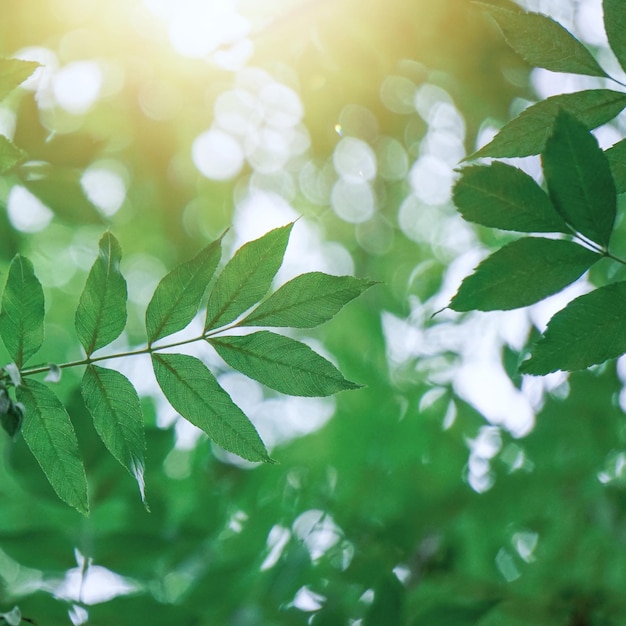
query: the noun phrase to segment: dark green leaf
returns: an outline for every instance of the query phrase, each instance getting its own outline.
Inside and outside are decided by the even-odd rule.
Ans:
[[[464,219],[489,227],[522,232],[571,232],[564,220],[556,211],[548,196],[532,178],[520,169],[498,162],[494,162],[487,166],[474,166],[463,169],[461,177],[454,187],[453,200]]]
[[[573,228],[596,243],[607,246],[612,232],[616,214],[616,191],[607,157],[600,148],[596,139],[579,121],[568,113],[563,111],[557,117],[554,127],[554,131],[547,143],[542,156],[543,169],[550,196],[556,209]]]
[[[87,408],[92,416],[96,430],[109,451],[129,472],[137,481],[144,504],[146,504],[144,486],[144,466],[145,440],[142,409],[136,390],[127,378],[117,371],[92,365],[87,366],[82,380],[81,391]]]
[[[283,393],[296,396],[327,396],[348,389],[355,389],[362,386],[345,379],[335,366],[301,342],[267,331],[262,331],[243,336],[219,336],[208,340],[222,358],[233,368],[271,388]]]
[[[626,4],[621,0],[603,0],[604,24],[610,46],[624,70],[626,70],[626,40],[625,36],[626,30]]]
[[[183,329],[191,322],[198,311],[202,298],[219,262],[221,255],[221,237],[201,250],[194,258],[177,266],[164,277],[158,285],[147,308],[145,317],[148,339],[150,343]]]
[[[314,327],[329,320],[346,304],[372,286],[376,282],[347,276],[335,276],[317,272],[310,272],[296,277],[282,286],[255,309],[241,322],[240,326],[260,326],[306,328]]]
[[[568,241],[539,238],[524,238],[508,244],[487,258],[478,266],[473,274],[465,278],[459,290],[450,303],[450,308],[457,311],[482,310],[507,310],[530,305],[561,290],[581,276],[601,256],[577,244]]]
[[[622,193],[626,192],[626,139],[623,139],[604,152],[608,160],[611,171],[615,184],[617,193]]]
[[[541,14],[516,11],[481,3],[476,3],[487,11],[496,21],[500,27],[508,44],[531,65],[557,72],[564,72],[603,77],[608,77],[587,49],[570,33],[562,26],[550,18]]]
[[[551,319],[543,336],[532,350],[532,358],[522,363],[520,371],[527,374],[542,375],[559,370],[573,371],[586,368],[590,366],[621,355],[626,351],[626,282],[617,282],[597,289],[575,299]]]
[[[22,431],[23,437],[45,474],[48,480],[59,497],[85,515],[89,512],[86,478],[78,447],[76,436],[70,419],[63,405],[47,386],[34,380],[29,380],[16,389],[17,399],[25,406],[25,415]]]
[[[8,94],[30,76],[40,65],[35,62],[16,59],[0,58],[0,100],[4,99]]]
[[[250,461],[261,462],[271,462],[264,445],[252,423],[221,387],[213,375],[201,361],[194,357],[178,354],[164,354],[154,353],[151,358],[158,383],[169,402],[183,417],[206,433],[210,439],[226,450],[238,455]]]
[[[538,154],[542,152],[549,137],[558,112],[563,109],[571,113],[589,129],[595,128],[609,121],[619,114],[626,106],[626,94],[606,89],[595,89],[553,96],[528,107],[520,115],[509,122],[501,129],[491,142],[467,158],[472,159],[483,157],[520,157]]]
[[[32,264],[27,258],[17,254],[10,264],[8,276],[2,299],[2,308],[0,312],[0,335],[10,355],[19,369],[37,352],[43,343],[44,333],[44,295],[42,287],[34,272]]]
[[[205,330],[217,328],[231,322],[260,300],[267,292],[282,262],[293,223],[273,230],[258,239],[247,243],[241,247],[223,269],[211,292],[208,303]]]
[[[120,271],[121,249],[116,239],[109,231],[102,236],[99,245],[99,255],[92,267],[81,295],[75,317],[75,326],[80,341],[88,356],[98,349],[114,341],[123,332],[127,318],[126,304],[127,300],[127,289],[126,282]]]
[[[16,146],[8,139],[2,135],[0,135],[0,174],[6,172],[25,159],[27,156],[25,152]]]

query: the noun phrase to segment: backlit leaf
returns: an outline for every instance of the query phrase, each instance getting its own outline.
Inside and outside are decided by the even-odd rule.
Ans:
[[[626,282],[616,282],[597,289],[575,299],[551,319],[543,336],[533,348],[530,360],[524,361],[519,369],[522,373],[542,375],[559,370],[573,371],[585,368],[622,355],[626,350]]]
[[[43,343],[44,333],[44,295],[42,287],[34,272],[32,264],[27,258],[17,254],[11,262],[5,287],[2,298],[2,307],[0,313],[0,335],[11,357],[19,369],[37,352]]]
[[[461,177],[454,187],[453,200],[464,219],[489,227],[522,232],[571,232],[564,220],[555,209],[548,196],[531,177],[520,169],[498,162],[494,162],[490,165],[468,167],[462,170]]]
[[[596,139],[579,121],[568,113],[562,111],[557,117],[554,127],[554,131],[547,143],[542,156],[543,169],[550,196],[556,209],[573,228],[596,243],[607,247],[614,223],[616,214],[616,191],[607,157],[600,148]]]
[[[183,417],[206,433],[211,440],[226,450],[250,461],[261,462],[271,462],[264,445],[255,428],[247,417],[222,388],[208,368],[197,358],[180,354],[168,354],[154,353],[151,358],[158,383],[169,402]]]
[[[25,159],[27,156],[25,152],[19,148],[8,139],[2,135],[0,135],[0,174],[6,172]]]
[[[65,502],[86,516],[89,510],[86,478],[73,426],[63,404],[46,385],[33,380],[29,380],[16,389],[17,399],[25,406],[25,416],[21,432],[25,441],[38,462],[56,493]]]
[[[220,327],[234,320],[262,298],[270,288],[272,281],[282,262],[293,223],[273,230],[258,239],[247,243],[240,248],[226,265],[217,280],[209,297],[205,327],[206,330]]]
[[[22,60],[18,59],[0,58],[0,100],[4,99],[8,94],[30,76],[40,65],[36,62]]]
[[[194,258],[177,266],[164,277],[157,286],[146,311],[146,326],[148,338],[150,343],[183,329],[191,322],[197,313],[203,296],[219,262],[221,255],[221,237],[201,250]]]
[[[372,281],[346,276],[334,276],[319,272],[311,272],[296,277],[282,286],[248,315],[241,323],[242,326],[260,326],[306,328],[314,327],[329,320],[347,303],[376,283]]]
[[[138,483],[142,499],[145,505],[144,461],[145,441],[143,415],[138,395],[133,385],[124,375],[115,370],[99,367],[92,364],[87,367],[82,380],[81,391],[86,406],[93,419],[96,430],[107,448],[116,459],[125,467]]]
[[[121,248],[117,240],[110,232],[105,232],[99,243],[99,254],[89,273],[85,286],[81,295],[75,317],[75,325],[78,336],[87,355],[91,355],[94,351],[114,341],[123,332],[127,318],[127,284],[120,270]]]
[[[626,139],[623,139],[615,144],[605,151],[606,156],[608,160],[611,171],[615,184],[617,193],[622,193],[626,192]]]
[[[450,303],[450,308],[457,311],[482,310],[508,310],[533,304],[552,294],[556,293],[580,277],[591,265],[602,257],[579,245],[569,241],[538,238],[523,238],[505,246],[487,258],[478,266],[473,274],[465,278],[459,290]]]
[[[623,69],[626,70],[626,39],[623,34],[626,33],[626,4],[621,0],[603,0],[603,4],[604,24],[610,46]]]
[[[327,396],[348,389],[355,389],[362,386],[345,379],[335,366],[301,342],[267,331],[262,331],[243,336],[219,336],[208,340],[222,358],[233,368],[271,388],[283,393],[296,396]]]

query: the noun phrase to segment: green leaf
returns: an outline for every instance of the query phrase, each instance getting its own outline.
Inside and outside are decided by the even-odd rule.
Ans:
[[[180,354],[166,354],[154,353],[151,358],[158,383],[164,394],[175,410],[190,422],[205,432],[211,440],[226,450],[250,461],[259,462],[271,462],[264,445],[255,428],[248,418],[221,387],[209,369],[197,358]]]
[[[519,239],[505,246],[487,258],[478,266],[473,274],[465,278],[459,290],[449,305],[453,310],[459,311],[482,310],[507,310],[530,305],[558,292],[581,276],[591,265],[602,257],[598,254],[570,241],[539,238],[530,238]]]
[[[556,211],[548,196],[532,178],[520,169],[498,162],[494,162],[490,165],[468,167],[462,170],[461,177],[454,187],[453,200],[464,219],[473,222],[490,227],[521,232],[571,232],[564,220]]]
[[[24,160],[27,156],[25,152],[16,146],[8,139],[2,135],[0,135],[0,174],[1,174],[9,170]]]
[[[621,0],[603,0],[604,24],[610,46],[623,69],[626,70],[626,40],[624,36],[626,32],[626,4]]]
[[[605,151],[606,156],[608,160],[611,171],[615,184],[617,193],[622,193],[626,192],[626,139],[623,139],[615,144]]]
[[[608,77],[587,49],[568,31],[561,25],[545,15],[510,10],[483,3],[475,3],[483,8],[495,19],[503,33],[507,43],[531,65],[557,72],[564,72],[603,77]]]
[[[293,223],[273,230],[258,239],[247,243],[240,248],[226,265],[217,280],[210,295],[208,303],[205,330],[217,328],[234,320],[262,298],[267,292],[282,262]]]
[[[133,385],[124,375],[117,371],[96,366],[92,364],[86,368],[82,381],[81,390],[86,406],[94,421],[95,428],[108,450],[129,472],[137,481],[143,502],[147,505],[145,497],[144,468],[145,441],[143,415],[138,395]]]
[[[330,320],[343,306],[377,283],[364,279],[359,279],[349,276],[334,276],[319,272],[311,272],[296,277],[282,286],[248,315],[239,326],[257,326],[311,328]]]
[[[96,350],[109,344],[121,334],[126,324],[127,316],[126,304],[127,300],[127,284],[120,270],[121,248],[117,240],[110,232],[105,232],[99,243],[99,255],[92,267],[81,295],[75,317],[75,325],[78,336],[88,357]]]
[[[607,157],[599,146],[595,137],[575,118],[566,112],[560,112],[556,120],[553,132],[546,145],[542,158],[543,169],[549,193],[555,207],[563,217],[574,229],[598,244],[607,246],[613,229],[616,213],[616,191]]]
[[[221,357],[233,368],[271,388],[288,395],[313,397],[320,396],[327,396],[343,390],[360,388],[362,386],[345,379],[335,366],[301,342],[267,331],[262,331],[243,336],[221,336],[208,339]]]
[[[565,308],[554,315],[548,325],[544,335],[532,349],[532,357],[521,364],[520,371],[527,374],[542,375],[559,370],[573,371],[586,368],[590,366],[621,355],[626,351],[626,282],[615,282],[572,300]]]
[[[89,511],[86,476],[79,452],[77,439],[70,419],[62,403],[46,385],[33,380],[29,380],[16,389],[17,399],[25,406],[25,416],[22,428],[22,436],[38,462],[56,493],[64,501],[86,516]]]
[[[185,328],[193,319],[197,313],[208,284],[212,278],[221,256],[221,246],[222,236],[201,250],[194,258],[177,266],[164,277],[157,286],[146,311],[146,326],[149,343],[153,342]]]
[[[0,58],[0,100],[2,100],[14,89],[30,76],[41,65],[35,62],[16,59]]]
[[[626,107],[626,94],[606,89],[595,89],[553,96],[530,106],[503,127],[491,142],[467,158],[469,160],[481,157],[523,157],[541,153],[551,133],[554,122],[560,110],[566,110],[578,119],[589,129],[595,128],[613,119]]]
[[[44,333],[44,295],[42,287],[34,272],[32,264],[27,258],[17,254],[10,264],[7,281],[2,298],[2,307],[0,313],[0,335],[11,357],[19,369],[37,352],[43,343]]]

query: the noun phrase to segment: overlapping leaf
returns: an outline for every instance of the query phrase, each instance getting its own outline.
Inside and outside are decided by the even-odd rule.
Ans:
[[[221,387],[209,369],[197,358],[180,354],[162,354],[154,353],[151,358],[158,383],[169,402],[183,417],[206,433],[210,439],[226,450],[238,455],[247,460],[258,462],[271,462],[263,443],[252,423]]]
[[[450,303],[450,308],[459,311],[482,310],[508,310],[532,304],[559,291],[580,277],[601,256],[577,244],[568,241],[529,237],[510,243],[493,254],[481,263],[472,275],[465,278],[459,290]]]
[[[1,174],[9,170],[18,164],[26,158],[27,154],[8,139],[2,135],[0,135],[0,174]]]
[[[69,505],[86,515],[89,511],[86,476],[79,452],[77,439],[70,419],[62,403],[46,385],[29,379],[16,389],[17,399],[25,406],[25,415],[22,432],[25,441],[35,457],[58,496]]]
[[[255,309],[241,322],[240,326],[259,326],[305,328],[312,328],[329,320],[347,303],[376,283],[372,281],[346,276],[334,276],[319,272],[311,272],[296,277],[282,286]]]
[[[0,58],[0,100],[2,100],[14,89],[30,76],[40,65],[35,62],[16,59]]]
[[[5,287],[2,298],[2,307],[0,311],[0,335],[11,357],[20,369],[39,349],[43,343],[44,333],[44,295],[42,287],[34,272],[32,264],[27,258],[18,254],[11,262]]]
[[[273,230],[259,238],[242,246],[224,268],[213,287],[208,303],[205,330],[214,329],[233,321],[265,296],[282,262],[293,223]]]
[[[626,4],[621,0],[603,0],[604,24],[610,46],[624,70],[626,70],[626,39],[623,34],[626,33]]]
[[[612,146],[605,152],[615,184],[617,193],[622,193],[626,192],[626,139],[623,139]]]
[[[81,295],[75,317],[75,326],[80,341],[88,356],[98,349],[107,345],[116,339],[123,332],[127,318],[127,287],[126,282],[120,270],[121,250],[119,243],[111,233],[107,231],[99,242],[99,255],[92,267]]]
[[[337,368],[306,345],[287,337],[266,331],[262,331],[243,336],[221,336],[208,339],[220,356],[233,368],[271,388],[288,395],[316,397],[330,395],[346,389],[355,389],[361,386],[345,379]]]

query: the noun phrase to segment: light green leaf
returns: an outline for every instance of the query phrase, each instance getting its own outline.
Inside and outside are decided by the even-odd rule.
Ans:
[[[40,65],[39,63],[17,59],[0,58],[0,100],[2,100],[14,89],[30,76]]]
[[[518,240],[505,246],[487,258],[478,266],[473,274],[465,278],[459,290],[450,303],[450,308],[457,311],[482,310],[508,310],[533,304],[559,291],[577,279],[595,262],[599,260],[601,256],[573,242],[532,237]]]
[[[89,511],[86,476],[79,451],[76,436],[70,419],[62,403],[46,385],[33,380],[28,380],[16,390],[17,400],[24,405],[25,415],[21,433],[26,443],[37,460],[54,490],[61,499],[86,516]]]
[[[557,72],[564,72],[603,77],[608,77],[587,49],[568,31],[561,25],[545,15],[510,10],[484,3],[476,3],[487,11],[496,21],[501,29],[508,44],[531,65]]]
[[[603,0],[604,24],[610,46],[623,69],[626,70],[626,39],[624,35],[626,32],[626,5],[623,0]]]
[[[573,300],[551,319],[543,336],[533,348],[531,359],[523,362],[519,370],[526,374],[543,375],[558,370],[573,371],[585,368],[622,355],[626,350],[626,282],[617,282],[597,289]]]
[[[24,160],[27,156],[25,152],[19,148],[8,139],[2,135],[0,135],[0,174],[1,174],[9,170]]]
[[[617,193],[622,193],[626,192],[626,139],[623,139],[615,144],[605,151],[606,156],[608,160],[611,171],[615,184]]]
[[[453,200],[465,220],[495,228],[523,232],[571,232],[564,220],[555,209],[548,196],[532,178],[520,169],[498,162],[494,162],[490,165],[468,167],[462,170],[461,177],[454,187]]]
[[[146,446],[142,411],[139,398],[133,385],[124,375],[117,371],[96,366],[92,364],[86,368],[82,381],[81,392],[86,406],[94,421],[95,428],[108,450],[129,472],[137,481],[143,502],[147,506],[145,495],[144,470],[145,466],[144,455]]]
[[[530,106],[503,127],[490,143],[465,159],[467,160],[483,157],[522,157],[542,153],[550,133],[559,110],[566,110],[578,119],[589,129],[595,128],[613,119],[626,107],[626,94],[606,89],[595,89],[553,96]]]
[[[607,157],[599,146],[595,137],[575,118],[566,112],[562,112],[557,116],[553,133],[549,139],[542,154],[543,169],[549,193],[555,207],[563,217],[574,229],[598,244],[607,246],[612,232],[616,214],[616,191]]]
[[[239,325],[244,326],[257,326],[311,328],[330,320],[343,306],[376,283],[372,281],[346,276],[334,276],[319,272],[311,272],[296,277],[282,286],[248,315]]]
[[[127,318],[127,284],[120,270],[121,248],[117,240],[110,232],[105,232],[99,243],[99,255],[92,267],[81,295],[75,317],[75,326],[80,341],[88,356],[98,349],[107,345],[116,339],[123,332]]]
[[[272,281],[282,262],[293,223],[273,230],[258,239],[247,243],[241,247],[223,269],[210,294],[208,303],[205,330],[218,328],[234,320],[262,298],[270,288]]]
[[[43,343],[44,333],[44,295],[42,287],[34,272],[32,264],[27,258],[17,254],[11,262],[5,287],[2,298],[2,307],[0,313],[0,335],[11,357],[19,369],[37,352]]]
[[[243,336],[221,336],[208,339],[209,343],[213,346],[221,357],[233,368],[271,388],[288,395],[313,397],[320,396],[327,396],[343,390],[360,388],[362,386],[345,379],[335,366],[301,342],[267,331],[262,331]]]
[[[193,319],[197,313],[203,296],[209,283],[213,276],[221,255],[221,246],[222,236],[201,250],[194,258],[177,266],[164,277],[158,285],[146,310],[146,326],[149,343],[153,342],[185,328]]]
[[[250,461],[259,462],[271,462],[264,445],[255,428],[248,418],[221,387],[209,369],[197,358],[180,354],[166,354],[154,353],[151,358],[158,383],[164,394],[175,410],[190,422],[205,432],[211,440],[226,450]]]

